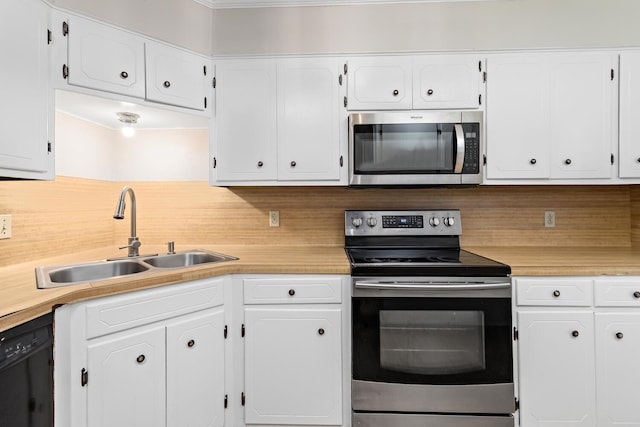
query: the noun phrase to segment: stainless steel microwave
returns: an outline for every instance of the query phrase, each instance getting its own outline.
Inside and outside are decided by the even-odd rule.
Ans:
[[[483,113],[479,111],[395,111],[391,112],[370,112],[350,113],[349,118],[349,185],[354,186],[423,186],[464,184],[469,185],[480,184],[482,180],[483,156]]]

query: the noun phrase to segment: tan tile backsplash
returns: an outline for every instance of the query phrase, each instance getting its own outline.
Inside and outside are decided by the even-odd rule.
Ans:
[[[122,185],[131,185],[135,190],[137,202],[137,234],[143,244],[160,244],[170,240],[175,241],[177,249],[203,244],[289,245],[293,244],[341,246],[343,242],[343,213],[345,209],[461,209],[463,229],[462,244],[472,246],[628,246],[640,241],[640,186],[483,186],[471,188],[397,189],[359,189],[324,187],[252,187],[216,188],[203,181],[187,182],[111,182],[58,176],[55,182],[23,181],[0,181],[0,214],[12,214],[13,238],[0,241],[0,267],[63,253],[114,245],[114,255],[119,254],[117,246],[125,244],[129,233],[129,205],[121,222],[111,218]],[[268,227],[268,210],[280,210],[280,228]],[[545,228],[543,223],[544,211],[556,212],[556,228]]]

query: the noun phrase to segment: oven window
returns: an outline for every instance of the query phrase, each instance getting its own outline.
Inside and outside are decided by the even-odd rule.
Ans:
[[[361,174],[380,174],[451,173],[454,167],[455,153],[453,130],[454,124],[414,124],[405,124],[355,125],[353,130],[354,134],[354,162],[355,172]]]
[[[508,383],[513,382],[511,298],[450,298],[352,297],[352,366],[353,378],[358,380],[410,384],[454,385]]]
[[[403,310],[380,310],[380,365],[382,369],[413,374],[428,375],[446,375],[477,371],[485,369],[484,326],[484,316],[482,311],[437,310],[433,311]]]

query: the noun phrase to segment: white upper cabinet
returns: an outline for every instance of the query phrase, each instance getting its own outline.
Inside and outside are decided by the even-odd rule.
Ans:
[[[348,61],[348,110],[397,110],[420,109],[446,109],[450,108],[477,109],[481,104],[482,59],[474,55],[417,55],[413,56],[389,56],[359,57]]]
[[[48,31],[50,12],[49,6],[39,0],[3,0],[0,4],[0,12],[3,22],[0,28],[0,49],[3,59],[2,79],[0,85],[3,100],[0,104],[0,178],[54,179],[54,162],[52,150],[53,138],[53,120],[52,95],[49,83],[49,62]]]
[[[576,53],[499,54],[488,57],[487,108],[487,179],[557,179],[611,179],[616,132],[617,102],[617,83],[615,78],[617,66],[617,55],[612,53]]]
[[[271,60],[229,60],[216,63],[216,98],[215,141],[211,151],[214,156],[213,167],[217,174],[217,181],[232,183],[239,183],[245,181],[268,181],[277,179],[276,124],[276,109],[275,98],[276,94],[275,63]]]
[[[159,43],[147,41],[145,45],[146,61],[146,96],[148,100],[168,104],[199,110],[205,110],[207,101],[205,95],[206,91],[205,86],[207,82],[207,63],[204,58]]]
[[[287,58],[283,59],[257,59],[221,60],[216,63],[215,130],[211,145],[212,158],[211,181],[213,185],[310,185],[345,185],[347,180],[346,155],[346,111],[343,106],[344,88],[341,84],[344,61],[336,58]]]
[[[67,25],[68,50],[67,79],[69,84],[141,98],[145,98],[145,70],[144,39],[135,35],[92,21],[74,16],[69,16],[66,21]]]
[[[391,57],[368,57],[356,58],[348,61],[348,109],[353,110],[373,110],[412,109],[412,58],[405,56],[393,56]]]
[[[61,40],[57,44],[53,70],[58,86],[67,90],[74,86],[76,91],[94,94],[96,91],[127,96],[150,102],[155,105],[162,104],[209,113],[211,109],[210,104],[211,87],[208,83],[213,80],[213,72],[209,69],[210,59],[192,52],[158,42],[128,31],[65,12],[55,11],[54,16],[55,37]]]
[[[622,52],[620,58],[620,110],[619,133],[619,176],[622,178],[640,178],[640,141],[637,130],[637,119],[640,115],[640,52],[636,51]]]
[[[419,56],[414,58],[413,71],[413,108],[417,109],[478,108],[483,101],[480,88],[483,68],[483,64],[481,59],[472,55],[435,55],[433,56]]]
[[[285,59],[278,62],[277,67],[278,153],[278,180],[340,180],[341,169],[346,171],[346,167],[340,167],[341,139],[346,137],[341,130],[342,126],[340,115],[343,108],[340,103],[340,88],[338,81],[343,61],[321,59],[313,60]]]

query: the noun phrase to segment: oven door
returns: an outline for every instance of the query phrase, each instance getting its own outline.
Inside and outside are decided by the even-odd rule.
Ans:
[[[427,278],[376,279],[358,278],[353,280],[352,316],[353,358],[352,402],[354,411],[434,413],[511,414],[514,410],[511,297],[511,286],[508,278],[481,280],[465,278]]]

